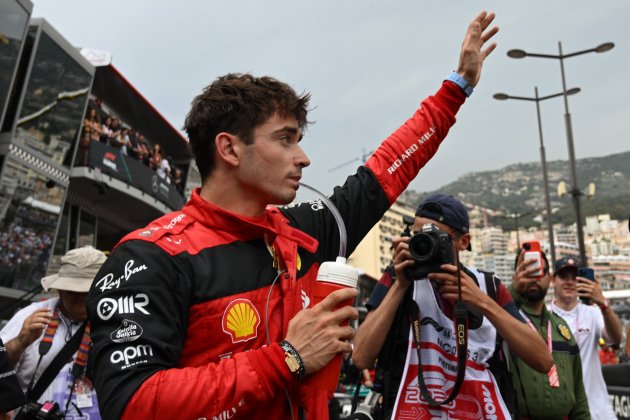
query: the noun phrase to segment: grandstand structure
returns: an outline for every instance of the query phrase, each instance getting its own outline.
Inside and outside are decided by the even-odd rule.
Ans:
[[[33,6],[29,0],[5,0],[0,7],[0,309],[0,320],[9,318],[15,309],[38,297],[40,278],[57,269],[60,257],[71,248],[90,245],[107,252],[129,231],[143,226],[153,219],[184,206],[188,177],[199,178],[191,162],[186,140],[111,62],[111,56],[76,48],[43,18],[31,18]],[[159,144],[168,157],[171,167],[177,167],[183,175],[183,182],[176,185],[131,155],[104,142],[92,141],[87,145],[81,143],[85,115],[89,108],[97,109],[100,114],[116,118],[124,125],[143,135],[149,145]],[[84,156],[79,160],[80,146]]]

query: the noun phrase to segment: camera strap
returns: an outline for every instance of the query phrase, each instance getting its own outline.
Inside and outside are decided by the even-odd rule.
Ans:
[[[63,367],[69,361],[80,346],[86,328],[87,322],[84,322],[53,360],[43,373],[35,385],[27,393],[27,401],[37,401],[52,382]],[[42,356],[44,355],[40,355],[40,361]]]
[[[460,300],[455,305],[454,312],[454,321],[456,336],[457,350],[457,368],[456,379],[449,396],[445,399],[441,401],[435,401],[432,397],[427,389],[424,379],[421,360],[420,311],[416,301],[411,307],[410,320],[412,331],[414,346],[416,350],[418,359],[418,372],[417,374],[420,391],[424,400],[433,406],[440,406],[450,403],[457,395],[465,377],[468,339],[468,311],[464,303]]]

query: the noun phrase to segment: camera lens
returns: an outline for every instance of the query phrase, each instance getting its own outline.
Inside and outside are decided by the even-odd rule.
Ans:
[[[418,233],[411,238],[409,242],[409,250],[412,256],[416,261],[421,262],[431,260],[435,253],[436,246],[433,238],[429,235],[422,233]]]

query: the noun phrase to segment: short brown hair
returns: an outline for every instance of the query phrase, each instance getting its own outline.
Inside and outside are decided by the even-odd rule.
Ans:
[[[307,116],[310,94],[298,95],[289,85],[267,76],[255,77],[250,74],[239,74],[231,73],[218,78],[192,101],[191,109],[186,117],[184,127],[189,139],[192,151],[203,182],[214,170],[215,147],[214,140],[219,133],[226,132],[236,135],[248,145],[253,141],[253,130],[277,113],[283,117],[294,116],[300,129],[304,130],[309,122]]]

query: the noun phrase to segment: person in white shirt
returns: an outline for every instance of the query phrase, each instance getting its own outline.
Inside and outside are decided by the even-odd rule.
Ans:
[[[106,254],[89,246],[68,251],[61,259],[61,265],[57,274],[45,277],[41,280],[43,288],[47,291],[53,289],[58,291],[60,296],[33,303],[17,312],[0,331],[0,335],[10,362],[14,368],[19,384],[26,396],[27,402],[37,402],[41,404],[47,401],[55,401],[66,419],[85,418],[92,420],[100,420],[100,415],[95,392],[90,381],[85,375],[88,353],[91,343],[85,303],[87,293],[96,274],[106,259]],[[74,339],[75,334],[82,340],[73,347],[78,348],[68,362],[62,364],[52,380],[39,382],[48,367],[69,342]]]
[[[603,295],[599,282],[576,276],[580,263],[576,258],[563,258],[556,261],[553,279],[553,283],[555,290],[555,298],[551,305],[551,310],[563,318],[569,326],[579,346],[582,365],[584,384],[592,419],[616,419],[603,377],[600,360],[598,356],[598,341],[602,336],[607,342],[620,343],[622,339],[622,324]],[[588,305],[580,301],[579,298],[588,298],[592,303]]]

